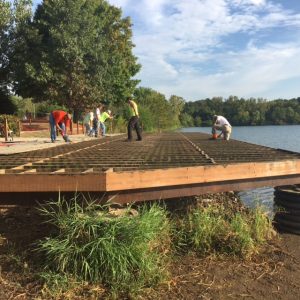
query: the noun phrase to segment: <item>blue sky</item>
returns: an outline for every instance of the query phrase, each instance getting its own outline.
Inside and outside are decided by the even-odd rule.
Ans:
[[[144,0],[109,0],[110,4],[122,8],[123,16],[130,16],[133,23],[133,41],[136,45],[134,52],[142,66],[137,78],[141,80],[141,86],[152,88],[164,94],[168,97],[173,94],[181,96],[188,101],[192,101],[208,97],[221,96],[225,98],[231,95],[247,98],[252,97],[260,97],[268,99],[300,97],[300,0]],[[34,1],[35,4],[42,1]]]

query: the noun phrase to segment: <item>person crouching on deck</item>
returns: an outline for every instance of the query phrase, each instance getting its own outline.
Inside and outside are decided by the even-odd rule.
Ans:
[[[137,141],[141,141],[142,139],[141,130],[139,122],[139,118],[138,107],[136,103],[129,97],[128,96],[127,101],[128,105],[130,106],[131,116],[131,117],[128,124],[128,141],[132,141],[132,132],[133,128],[135,129],[137,136]]]
[[[60,132],[65,142],[70,142],[70,140],[66,132],[66,127],[69,126],[70,128],[70,123],[72,118],[70,114],[64,111],[58,110],[56,110],[51,112],[49,118],[50,127],[50,131],[51,143],[55,142],[56,138],[56,128]]]
[[[230,124],[226,118],[222,116],[214,115],[213,117],[213,121],[212,132],[213,136],[217,135],[217,130],[221,131],[221,132],[218,137],[222,137],[220,136],[223,135],[224,140],[229,140],[232,130],[232,128]]]

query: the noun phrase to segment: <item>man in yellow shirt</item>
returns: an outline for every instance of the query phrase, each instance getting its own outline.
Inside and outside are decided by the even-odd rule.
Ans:
[[[128,123],[128,141],[132,141],[132,132],[133,128],[135,129],[137,136],[137,141],[142,141],[141,128],[140,129],[139,118],[138,107],[135,101],[133,101],[131,97],[128,97],[127,100],[128,105],[130,106],[131,116],[131,117]]]

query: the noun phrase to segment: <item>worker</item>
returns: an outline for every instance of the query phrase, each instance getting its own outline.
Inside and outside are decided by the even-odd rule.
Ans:
[[[67,133],[66,129],[68,125],[70,128],[70,123],[72,118],[70,114],[64,111],[60,110],[56,110],[51,112],[49,118],[50,128],[50,132],[51,142],[54,143],[56,139],[56,132],[57,128],[58,130],[61,134],[65,142],[71,142],[67,134]]]
[[[232,130],[232,128],[230,124],[226,118],[222,116],[214,115],[213,118],[212,134],[214,139],[215,139],[222,136],[223,135],[224,140],[229,140]],[[218,136],[217,134],[217,130],[221,131],[221,132]]]
[[[87,111],[84,117],[84,118],[83,122],[86,130],[85,129],[85,134],[88,136],[92,136],[93,134],[93,123],[94,115],[93,111]]]
[[[93,122],[93,130],[95,137],[98,137],[100,126],[100,120],[103,107],[103,105],[101,104],[96,108],[94,117]]]
[[[128,123],[128,141],[132,141],[132,129],[134,128],[136,131],[137,137],[137,141],[142,141],[141,128],[140,129],[139,118],[138,107],[135,101],[133,101],[131,97],[127,97],[127,102],[130,108],[131,113],[131,117]]]
[[[108,110],[101,113],[99,121],[100,121],[100,130],[101,128],[102,137],[105,137],[106,135],[106,130],[105,121],[108,119],[113,119],[113,117],[111,111],[112,110]]]

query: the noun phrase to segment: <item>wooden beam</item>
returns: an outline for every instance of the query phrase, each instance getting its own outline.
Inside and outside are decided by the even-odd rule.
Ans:
[[[263,178],[267,180],[275,177],[281,180],[290,177],[291,175],[300,176],[300,160],[290,161],[254,163],[245,163],[226,165],[218,165],[178,168],[141,171],[134,171],[114,172],[111,168],[106,172],[97,174],[93,173],[67,174],[69,173],[41,173],[29,174],[25,173],[21,174],[0,174],[0,192],[25,192],[78,191],[103,192],[126,191],[145,189],[164,188],[168,189],[181,188],[195,184],[211,184],[215,186],[221,185],[225,182],[232,182],[242,180],[249,182],[254,185],[257,179]]]
[[[106,178],[105,174],[78,174],[74,175],[66,174],[36,174],[25,173],[21,174],[0,174],[0,192],[49,192],[64,191],[68,192],[83,191],[92,192],[105,191],[106,183]]]
[[[206,183],[181,186],[172,186],[156,188],[121,191],[108,192],[104,196],[106,201],[113,203],[118,203],[122,204],[143,201],[167,199],[201,195],[202,194],[223,192],[230,191],[240,191],[263,187],[272,187],[284,185],[299,184],[300,182],[300,174],[295,176],[293,176],[266,178],[257,178],[253,180],[238,180],[215,183]]]
[[[202,183],[218,182],[242,179],[252,179],[268,177],[281,176],[300,174],[300,160],[290,160],[286,161],[268,162],[244,163],[221,165],[211,165],[192,167],[165,169],[139,171],[119,172],[110,172],[106,173],[107,178],[106,181],[107,182],[106,191],[129,190],[134,189],[182,185]]]

